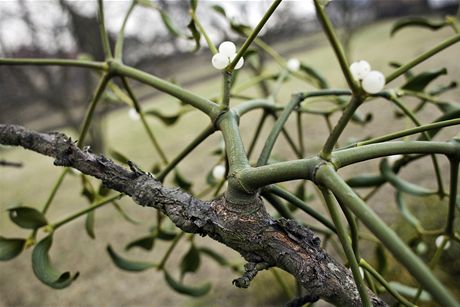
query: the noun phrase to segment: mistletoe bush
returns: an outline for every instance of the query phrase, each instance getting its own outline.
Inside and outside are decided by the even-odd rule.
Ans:
[[[282,1],[274,1],[254,29],[228,18],[223,8],[217,5],[212,8],[229,22],[231,29],[245,39],[240,48],[228,40],[216,47],[197,17],[198,1],[190,1],[189,33],[177,27],[167,13],[151,1],[133,0],[128,10],[112,51],[104,23],[103,0],[98,0],[99,29],[106,59],[100,62],[89,59],[38,59],[0,58],[0,65],[59,65],[89,69],[99,74],[100,80],[87,110],[78,139],[74,141],[62,133],[40,133],[15,125],[0,124],[0,144],[23,147],[54,158],[54,165],[64,167],[41,211],[24,205],[7,209],[12,223],[31,232],[27,238],[0,238],[0,260],[5,261],[15,258],[26,248],[32,248],[32,268],[37,278],[46,285],[58,289],[70,286],[78,277],[78,273],[62,272],[53,265],[49,255],[55,233],[79,217],[86,217],[86,232],[94,238],[94,213],[103,206],[115,206],[126,220],[131,221],[116,201],[123,197],[131,197],[138,205],[156,208],[157,218],[147,235],[126,244],[126,253],[135,248],[154,252],[155,240],[166,241],[169,245],[160,262],[134,261],[107,245],[107,253],[117,267],[129,271],[157,270],[162,272],[166,283],[178,293],[201,297],[209,292],[212,284],[190,285],[184,279],[185,275],[195,273],[205,259],[233,269],[242,276],[232,281],[235,286],[246,289],[259,271],[277,267],[289,272],[302,290],[287,305],[300,306],[322,299],[338,306],[385,306],[392,302],[411,307],[428,294],[440,306],[460,306],[456,299],[434,274],[433,270],[442,255],[460,243],[456,214],[460,207],[458,172],[460,160],[460,139],[458,135],[447,141],[432,140],[443,128],[460,124],[460,104],[441,98],[442,94],[456,87],[455,82],[445,86],[432,87],[430,82],[447,73],[446,68],[414,74],[412,69],[460,40],[458,20],[452,17],[439,21],[421,18],[405,18],[394,25],[392,35],[407,27],[416,26],[436,30],[450,26],[454,33],[447,39],[404,64],[392,63],[394,70],[386,77],[362,58],[350,65],[325,9],[328,1],[314,0],[316,13],[338,61],[337,74],[341,72],[347,83],[347,89],[331,88],[326,76],[296,58],[285,60],[258,35]],[[194,41],[198,51],[202,37],[212,54],[208,64],[222,71],[222,94],[211,98],[196,94],[168,81],[123,63],[124,30],[132,12],[138,5],[157,10],[171,35]],[[150,169],[142,170],[119,152],[93,153],[85,140],[100,99],[107,92],[128,105],[130,117],[141,122],[156,154]],[[363,118],[357,108],[377,98],[387,100],[400,110],[396,115],[409,121],[413,127],[372,138],[365,138],[344,147],[338,147],[338,140],[352,121],[371,125],[372,118]],[[172,130],[183,115],[194,110],[207,116],[208,126],[172,158],[162,146],[145,117],[154,115]],[[192,193],[190,182],[179,171],[177,166],[214,133],[222,135],[224,145],[213,152],[221,158],[216,166],[201,162],[208,187],[200,193]],[[392,186],[401,218],[415,231],[418,245],[409,247],[366,203],[385,183]],[[48,212],[63,181],[71,172],[81,179],[82,195],[91,205],[56,221],[50,221]],[[177,114],[170,115],[154,109],[144,111],[130,83],[133,79],[180,100],[181,106]],[[420,221],[405,202],[408,195],[447,201],[449,210],[444,214],[442,227],[436,229]],[[307,156],[304,143],[312,137],[304,122],[306,114],[325,118],[331,129],[319,152]],[[404,169],[414,168],[415,162],[426,156],[431,157],[436,190],[429,189],[404,179],[398,174]],[[420,288],[414,293],[408,293],[402,285],[387,281],[385,266],[388,251],[417,282]],[[241,254],[246,262],[244,269],[232,264],[217,251],[197,244],[193,238],[197,234],[222,243]],[[360,174],[344,180],[338,171],[372,159],[379,159],[379,169],[373,174]],[[239,121],[255,110],[262,111],[249,146],[243,144]],[[280,101],[278,93],[290,77],[301,80],[309,90],[293,93],[287,102]],[[272,153],[279,136],[284,137],[297,159],[281,160]],[[310,205],[310,195],[305,191],[307,183],[315,188],[330,213],[327,217]],[[324,248],[324,243],[336,239],[340,242],[345,264],[329,255]],[[165,264],[179,243],[189,244],[188,250],[176,266]],[[280,66],[277,74],[265,74],[260,58],[267,54]],[[364,258],[363,241],[370,241],[378,252],[377,266]],[[423,123],[418,118],[429,106],[435,106],[440,113],[431,123]],[[430,259],[418,257],[428,240],[435,240],[435,251]],[[260,87],[263,97],[250,97],[240,94],[245,88]],[[249,68],[255,75],[244,83],[239,81],[238,73]],[[261,132],[269,117],[276,119],[266,139]],[[439,163],[439,156],[446,156],[451,168],[447,175]],[[312,100],[334,107],[315,109],[308,103]],[[420,101],[414,110],[408,107],[406,100],[411,98]],[[175,187],[168,187],[163,183],[172,172]],[[397,88],[390,84],[399,77],[407,78]],[[305,224],[302,215],[309,215],[317,223]],[[335,126],[329,118],[334,114],[341,114]],[[363,188],[372,189],[362,198],[357,191]],[[257,142],[264,143],[255,160]],[[102,183],[97,187],[89,177],[96,177]],[[286,124],[294,116],[295,130]]]

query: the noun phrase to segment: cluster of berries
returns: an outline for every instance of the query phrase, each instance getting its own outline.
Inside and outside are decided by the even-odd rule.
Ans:
[[[370,64],[366,61],[360,60],[362,61],[355,62],[350,65],[350,70],[354,79],[359,82],[361,82],[362,87],[367,93],[374,94],[380,92],[384,88],[385,82],[385,78],[383,74],[379,71],[371,70]]]
[[[220,44],[218,50],[220,51],[212,57],[212,65],[217,69],[221,70],[225,68],[232,62],[236,55],[236,47],[234,43],[230,41],[225,41]],[[244,59],[241,57],[236,64],[234,68],[234,69],[238,69],[242,67],[244,63]]]

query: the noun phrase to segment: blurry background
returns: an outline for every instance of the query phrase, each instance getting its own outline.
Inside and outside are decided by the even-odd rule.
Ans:
[[[236,289],[230,282],[237,275],[227,269],[218,268],[213,262],[205,262],[197,276],[190,276],[189,284],[204,279],[217,282],[207,298],[194,299],[177,295],[165,285],[162,274],[149,271],[137,275],[120,271],[113,266],[104,249],[108,241],[119,250],[127,242],[144,234],[155,217],[154,212],[133,206],[131,200],[122,200],[127,212],[140,221],[142,225],[130,225],[119,218],[116,211],[108,207],[97,212],[96,241],[90,240],[84,231],[82,221],[77,221],[57,234],[52,253],[59,268],[81,271],[80,279],[68,289],[58,291],[47,288],[34,278],[30,265],[30,249],[10,262],[0,263],[0,306],[278,306],[287,299],[269,272],[262,273],[249,290]],[[0,57],[93,58],[101,61],[103,57],[97,25],[95,1],[4,1],[0,2]],[[449,31],[432,32],[416,29],[403,30],[390,40],[389,29],[397,16],[424,15],[434,18],[457,12],[457,0],[334,0],[328,11],[339,28],[340,37],[352,61],[366,59],[377,69],[386,72],[391,70],[387,62],[396,61],[403,63],[450,35]],[[19,124],[42,131],[59,130],[75,136],[98,78],[95,73],[76,68],[22,66],[0,66],[0,122]],[[124,62],[177,83],[199,94],[210,97],[220,94],[221,82],[219,73],[210,64],[211,54],[203,41],[199,52],[192,53],[193,45],[190,41],[172,38],[156,10],[138,7],[128,23]],[[346,84],[338,72],[337,63],[316,21],[312,4],[307,1],[284,1],[261,34],[261,38],[287,59],[294,57],[322,72],[333,86],[342,87]],[[0,167],[0,234],[9,237],[27,235],[10,223],[4,209],[19,203],[29,206],[41,207],[61,170],[52,166],[52,160],[23,150],[0,147],[0,160],[24,163],[22,168]],[[156,158],[140,124],[129,119],[127,108],[107,92],[92,126],[91,139],[95,153],[117,149],[142,167],[148,168]],[[271,1],[203,1],[199,2],[198,16],[215,43],[229,39],[241,46],[242,38],[233,32],[226,21],[210,7],[217,4],[225,8],[228,18],[244,24],[255,25],[268,7]],[[174,156],[208,124],[198,113],[186,114],[171,130],[153,117],[148,121],[169,155]],[[215,135],[179,167],[198,191],[204,184],[203,161],[218,162],[205,157],[220,143],[219,137]],[[78,176],[70,176],[59,191],[50,214],[52,220],[86,205],[75,188],[80,182]],[[177,101],[145,86],[132,83],[144,107],[173,114],[179,106]],[[363,107],[363,112],[377,113],[376,122],[363,133],[378,135],[408,126],[404,122],[387,125],[393,118],[393,110],[385,111],[375,105]],[[422,65],[420,69],[445,67],[449,68],[449,80],[460,80],[458,61],[459,47],[454,46]],[[105,1],[107,26],[113,42],[129,5],[129,1]],[[178,27],[185,30],[190,18],[188,1],[158,0],[158,4],[168,12]],[[327,134],[326,124],[315,118],[306,134],[314,137],[307,150],[314,152],[319,149]],[[385,215],[387,221],[397,223],[397,215],[383,189],[376,197],[376,210]],[[406,178],[430,185],[431,170],[423,161],[416,174],[408,173]],[[158,243],[153,253],[130,252],[130,257],[137,259],[160,259],[165,247]],[[289,93],[309,88],[299,81],[291,80],[281,93],[281,97],[288,97]],[[252,134],[254,116],[241,123],[246,143]],[[343,137],[363,136],[362,127],[354,125]],[[240,257],[226,248],[218,247],[234,261],[241,261]],[[279,67],[266,56],[268,71],[279,71]],[[177,250],[176,260],[188,249],[186,245]],[[218,246],[208,240],[199,238],[200,244]],[[250,89],[245,94],[261,96],[257,90]],[[280,146],[279,155],[292,155]],[[242,70],[242,80],[249,78],[250,73]],[[454,90],[448,97],[459,97],[459,90]],[[459,132],[450,127],[444,136]],[[292,286],[292,280],[286,276],[286,282]]]

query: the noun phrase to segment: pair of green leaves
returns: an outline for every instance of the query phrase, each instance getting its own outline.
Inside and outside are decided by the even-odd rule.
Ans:
[[[200,265],[201,261],[201,255],[204,255],[212,259],[222,266],[229,266],[235,269],[235,267],[230,265],[228,261],[223,257],[219,254],[211,249],[204,247],[198,248],[192,243],[187,253],[185,254],[180,263],[181,277],[180,281],[175,280],[166,270],[164,271],[166,283],[175,291],[181,294],[196,297],[202,296],[208,293],[211,288],[211,284],[208,282],[203,284],[196,287],[187,286],[183,282],[183,278],[186,273],[193,273],[197,271]]]
[[[182,277],[185,273],[194,272],[199,268],[200,262],[200,256],[204,255],[210,258],[220,265],[225,267],[229,267],[235,271],[240,272],[240,268],[236,265],[232,265],[222,256],[210,248],[204,247],[197,248],[193,243],[189,250],[184,257],[181,262],[180,269],[181,267],[181,275]],[[192,287],[185,285],[182,281],[178,281],[172,278],[172,276],[165,270],[164,272],[166,281],[170,287],[178,293],[195,297],[203,296],[209,292],[211,288],[211,283],[205,283],[196,287]]]
[[[116,253],[110,245],[106,247],[109,254],[112,260],[117,267],[122,270],[133,272],[139,272],[152,268],[157,267],[156,263],[139,261],[129,260],[123,257]]]
[[[196,287],[191,287],[183,284],[183,283],[176,280],[165,270],[164,272],[164,276],[167,283],[172,289],[178,293],[194,297],[199,297],[207,294],[211,289],[212,285],[208,282]]]
[[[154,246],[155,240],[158,239],[165,241],[173,241],[177,234],[176,232],[171,232],[160,229],[159,233],[156,229],[153,229],[151,233],[151,234],[144,236],[129,243],[125,246],[125,250],[128,251],[136,247],[148,251],[152,250]]]
[[[198,250],[192,243],[192,246],[183,258],[180,265],[181,275],[181,281],[175,280],[165,269],[164,272],[165,280],[170,287],[178,293],[195,297],[202,296],[208,293],[211,288],[211,283],[206,283],[197,287],[190,287],[182,283],[183,276],[187,273],[194,272],[199,268],[201,262],[200,259],[200,255]],[[135,261],[126,259],[117,254],[109,244],[107,250],[112,260],[117,267],[123,270],[133,272],[139,272],[158,267],[158,265],[152,262]],[[135,246],[148,249],[149,247],[153,247],[153,242],[150,236],[136,241]],[[128,244],[126,248],[129,249],[134,247],[134,244]]]
[[[28,207],[16,206],[18,207],[9,208],[8,210],[11,221],[18,226],[25,229],[31,229],[35,230],[39,228],[47,225],[48,223],[45,217],[41,212],[34,208]],[[18,238],[7,238],[0,236],[0,261],[7,261],[12,259],[16,257],[23,251],[26,244],[26,239]]]
[[[447,69],[445,68],[439,68],[441,69],[423,72],[414,76],[410,77],[407,81],[400,89],[407,90],[416,92],[420,92],[424,91],[427,86],[433,81],[439,77],[447,74]]]
[[[35,247],[32,253],[32,266],[34,273],[39,280],[50,287],[57,289],[61,289],[70,285],[78,276],[78,272],[73,275],[69,272],[61,273],[51,265],[51,261],[48,254],[52,244],[52,233],[39,242]],[[35,230],[41,227],[49,225],[43,213],[33,208],[27,207],[15,207],[8,209],[10,218],[15,224],[22,228]],[[0,236],[0,261],[6,261],[14,258],[20,254],[24,248],[26,243],[26,239],[14,238],[5,238]]]

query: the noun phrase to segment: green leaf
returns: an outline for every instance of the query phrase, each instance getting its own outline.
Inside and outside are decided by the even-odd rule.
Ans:
[[[424,188],[404,180],[395,174],[389,164],[386,158],[381,161],[380,166],[380,170],[385,180],[387,181],[395,188],[399,191],[402,192],[417,196],[428,196],[436,194],[438,192]]]
[[[149,251],[154,247],[155,237],[156,236],[150,235],[143,237],[135,240],[129,243],[125,246],[125,250],[127,251],[135,247],[136,247]]]
[[[191,32],[192,35],[188,37],[190,38],[188,39],[193,39],[195,42],[195,47],[193,51],[194,52],[198,51],[200,48],[201,33],[198,30],[193,19],[192,18],[187,26],[187,27]]]
[[[117,254],[115,252],[111,247],[109,244],[107,247],[107,251],[109,254],[111,258],[114,263],[118,268],[126,271],[137,272],[143,271],[157,266],[154,263],[137,261],[128,260],[122,257],[121,257]]]
[[[197,7],[198,3],[198,0],[191,0],[190,2],[190,6],[193,11],[195,11]]]
[[[35,229],[39,228],[48,224],[48,223],[45,217],[41,212],[34,208],[28,207],[16,207],[8,209],[10,218],[14,223],[20,227],[28,229]]]
[[[15,238],[7,238],[0,236],[0,261],[7,261],[12,259],[16,257],[21,253],[24,248],[26,241],[25,239]]]
[[[210,7],[212,8],[212,9],[218,13],[225,17],[227,17],[225,9],[222,6],[218,5],[214,5]]]
[[[34,273],[39,280],[45,284],[53,288],[58,289],[66,288],[78,277],[79,273],[77,272],[72,276],[70,272],[61,273],[54,268],[51,263],[48,253],[51,247],[53,239],[52,234],[43,239],[37,244],[33,250],[32,255],[32,266]]]
[[[133,224],[140,224],[140,222],[130,217],[117,202],[112,202],[112,203],[114,207],[125,220]]]
[[[105,197],[103,196],[107,196],[110,193],[111,189],[107,188],[102,182],[99,187],[98,192],[99,195]]]
[[[86,214],[85,227],[86,232],[90,238],[95,239],[95,234],[94,230],[95,222],[95,211],[91,211]]]
[[[202,296],[206,294],[210,291],[212,285],[208,282],[197,287],[190,287],[183,284],[173,279],[167,271],[165,269],[164,273],[165,279],[168,284],[172,289],[181,294],[188,295],[194,297],[198,297]]]
[[[181,32],[173,22],[171,18],[165,11],[161,10],[159,11],[163,22],[169,32],[175,37],[179,37],[183,36]]]
[[[159,233],[157,233],[156,237],[161,240],[166,241],[171,241],[176,237],[177,233],[175,232],[166,231],[162,229],[161,228]]]
[[[85,175],[81,176],[81,181],[83,188],[81,192],[81,195],[85,197],[91,205],[92,202],[93,203],[97,196],[97,195],[92,186],[86,177]]]
[[[209,257],[215,261],[222,266],[228,266],[229,264],[229,262],[222,256],[213,250],[206,247],[201,247],[200,249],[199,247],[199,252]]]
[[[403,90],[418,91],[423,91],[427,85],[437,78],[442,75],[446,75],[447,73],[447,69],[443,68],[437,70],[424,72],[414,76],[411,78],[409,78],[407,82],[401,87]]]
[[[117,161],[123,164],[128,164],[129,158],[128,158],[124,155],[118,151],[111,149],[109,152],[110,156]]]
[[[236,23],[232,22],[230,25],[232,29],[233,30],[238,33],[242,35],[246,35],[246,33],[252,31],[252,28],[249,26],[244,24]]]
[[[408,18],[403,18],[397,21],[393,26],[390,33],[391,37],[392,36],[397,32],[402,29],[408,27],[420,27],[432,30],[438,30],[442,28],[447,25],[446,21],[442,20],[437,20],[439,21],[432,20],[422,17],[406,17]]]
[[[192,243],[190,248],[189,250],[182,259],[181,264],[180,262],[181,279],[187,273],[193,273],[197,271],[199,267],[201,262],[199,250],[197,249],[193,243]]]
[[[145,112],[143,113],[146,115],[148,115],[153,116],[162,121],[165,125],[170,126],[176,123],[180,117],[180,115],[179,114],[173,115],[164,115],[158,111],[153,109]]]
[[[192,187],[192,183],[186,180],[177,168],[176,167],[174,174],[174,178],[173,180],[175,184],[181,188],[186,191],[190,191],[191,187]]]
[[[460,117],[460,108],[456,107],[452,107],[445,111],[445,113],[439,117],[434,120],[433,123],[447,120],[454,119]],[[439,133],[442,129],[443,128],[438,128],[440,129],[433,129],[426,132],[430,138],[432,138]],[[421,134],[417,139],[417,141],[422,140],[426,140],[425,135]]]

